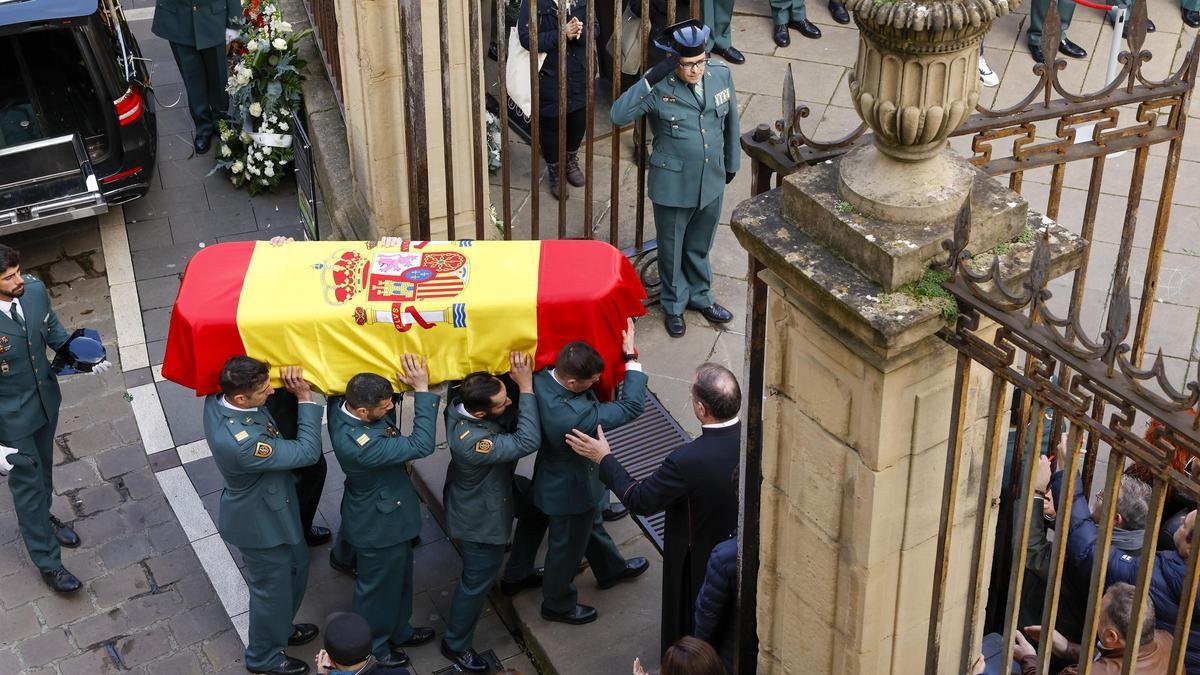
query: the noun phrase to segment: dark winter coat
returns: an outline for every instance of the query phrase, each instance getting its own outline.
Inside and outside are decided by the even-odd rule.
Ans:
[[[578,18],[584,25],[584,31],[577,40],[566,40],[567,104],[565,110],[560,110],[558,98],[559,4],[556,0],[537,0],[537,51],[547,55],[540,71],[539,84],[539,109],[541,115],[553,117],[583,109],[586,105],[587,88],[595,83],[588,80],[586,66],[589,31],[587,24],[587,0],[562,0],[562,7],[571,11],[567,21],[572,17]],[[517,28],[520,43],[525,49],[530,50],[529,15],[529,0],[523,0],[520,7]],[[599,24],[595,21],[591,28],[591,39],[595,45],[599,39]]]
[[[710,644],[718,653],[728,672],[733,672],[734,634],[733,623],[737,592],[737,567],[738,549],[736,537],[719,543],[711,553],[703,583],[696,598],[694,620],[694,636]]]
[[[643,481],[635,481],[612,454],[600,463],[600,478],[632,513],[644,515],[666,511],[663,561],[663,585],[661,639],[662,653],[679,638],[693,633],[694,603],[705,573],[710,553],[715,546],[734,535],[738,515],[738,487],[737,472],[740,448],[740,422],[723,428],[704,428],[701,436],[671,452],[656,471]]]

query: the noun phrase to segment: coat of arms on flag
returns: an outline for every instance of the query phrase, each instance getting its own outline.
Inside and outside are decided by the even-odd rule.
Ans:
[[[354,307],[353,313],[357,325],[389,324],[402,333],[416,325],[423,329],[431,329],[439,323],[447,323],[456,328],[466,328],[466,304],[452,302],[465,290],[469,268],[467,257],[455,248],[463,246],[458,242],[407,242],[397,251],[375,249],[338,251],[324,264],[327,299],[336,304],[364,303]]]

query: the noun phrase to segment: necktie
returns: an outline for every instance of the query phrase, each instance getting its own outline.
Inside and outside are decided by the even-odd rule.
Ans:
[[[691,86],[692,91],[701,107],[703,108],[704,102],[703,92],[703,88],[702,84],[698,83]]]
[[[10,306],[10,313],[11,317],[15,323],[24,330],[26,326],[24,320],[18,310],[18,306],[16,302],[13,302]]]

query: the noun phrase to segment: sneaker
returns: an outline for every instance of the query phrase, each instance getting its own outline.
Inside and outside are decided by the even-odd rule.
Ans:
[[[979,76],[982,84],[986,87],[995,87],[999,85],[1000,79],[996,73],[991,69],[982,54],[980,55],[978,61]]]

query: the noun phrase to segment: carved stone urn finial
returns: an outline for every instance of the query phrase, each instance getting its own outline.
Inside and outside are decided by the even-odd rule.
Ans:
[[[947,148],[947,137],[971,115],[979,98],[978,58],[980,41],[995,19],[1009,13],[1020,0],[848,0],[860,30],[859,53],[850,81],[851,98],[861,117],[874,133],[874,144],[852,150],[840,162],[839,193],[862,213],[890,221],[911,224],[939,222],[952,217],[970,194],[974,168]]]

